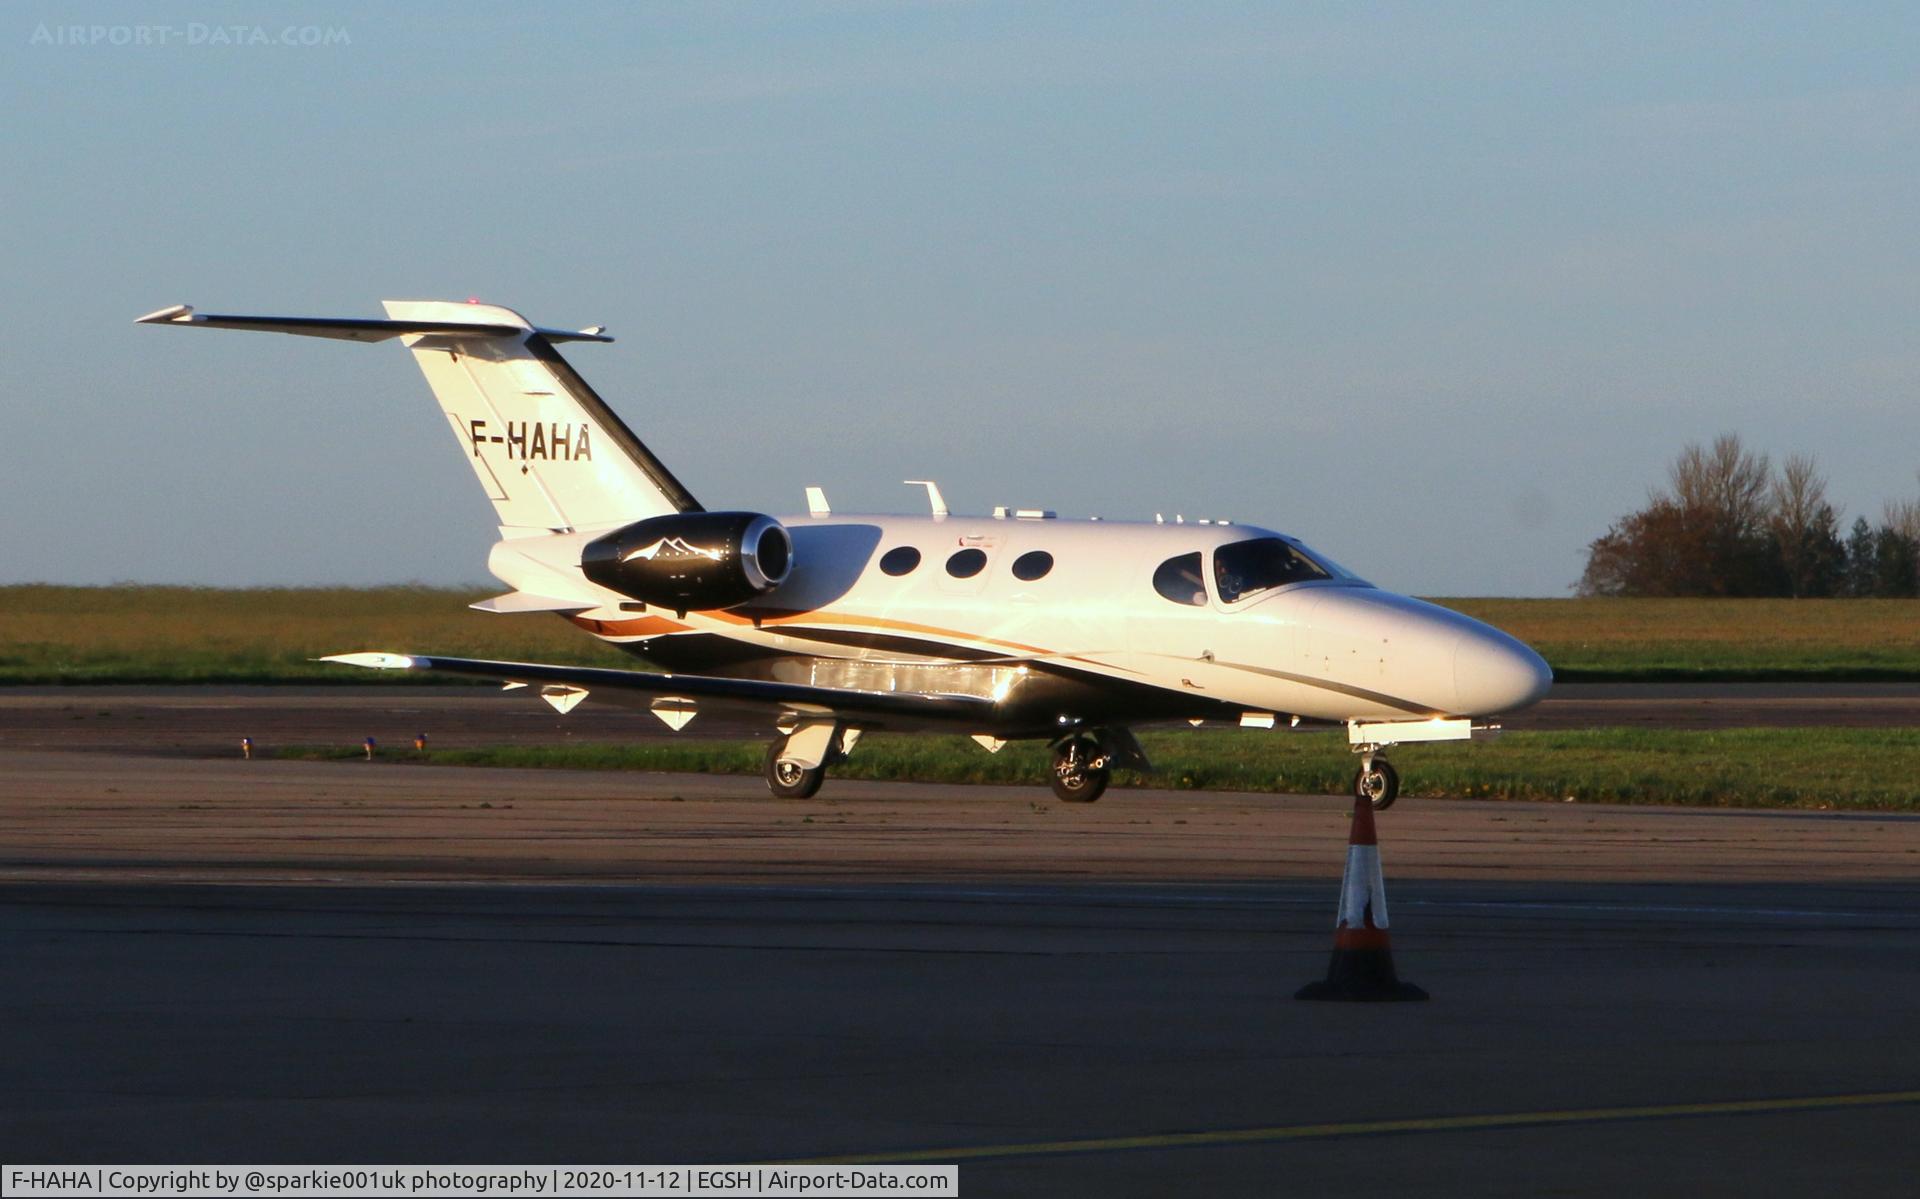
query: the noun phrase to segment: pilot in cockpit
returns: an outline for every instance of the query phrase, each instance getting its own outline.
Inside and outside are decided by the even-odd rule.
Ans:
[[[1237,599],[1245,588],[1244,581],[1238,572],[1222,557],[1216,555],[1214,564],[1216,589],[1223,603],[1230,603]]]

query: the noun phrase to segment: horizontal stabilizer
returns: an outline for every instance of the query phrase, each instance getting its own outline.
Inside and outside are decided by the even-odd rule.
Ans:
[[[541,612],[576,612],[588,610],[600,606],[597,601],[564,599],[535,595],[522,592],[512,592],[470,604],[469,608],[480,611],[503,614],[511,614]]]
[[[471,301],[387,300],[383,318],[212,314],[179,304],[139,317],[138,323],[272,332],[358,342],[396,341],[405,347],[425,376],[463,458],[494,509],[495,524],[511,530],[565,531],[613,527],[651,516],[702,510],[701,505],[560,354],[558,342],[611,342],[601,326],[572,330],[538,327],[514,309]]]
[[[555,330],[489,320],[458,321],[232,315],[196,313],[190,304],[167,307],[136,319],[136,323],[203,326],[213,328],[265,331],[364,342],[377,342],[408,335],[427,335],[445,338],[518,338],[532,331],[553,342],[572,341],[610,342],[615,339],[604,334],[598,327],[579,331]]]

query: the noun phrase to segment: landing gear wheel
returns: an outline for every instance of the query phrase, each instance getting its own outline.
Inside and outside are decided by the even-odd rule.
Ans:
[[[1109,782],[1110,772],[1106,765],[1107,756],[1095,742],[1082,738],[1075,738],[1055,748],[1050,783],[1055,796],[1066,803],[1092,803],[1101,797]]]
[[[1362,767],[1356,774],[1352,788],[1356,797],[1368,800],[1373,810],[1383,811],[1391,807],[1397,798],[1400,786],[1397,772],[1385,759],[1375,758],[1369,767]]]
[[[788,741],[781,737],[770,745],[765,766],[765,777],[771,793],[777,798],[806,799],[816,795],[827,773],[824,765],[809,769],[783,757]]]

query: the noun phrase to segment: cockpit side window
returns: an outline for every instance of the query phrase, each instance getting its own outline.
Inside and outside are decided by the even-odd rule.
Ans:
[[[1203,607],[1207,601],[1202,572],[1202,561],[1200,552],[1193,552],[1168,559],[1157,568],[1153,577],[1153,588],[1163,597],[1176,603]]]
[[[1331,579],[1332,574],[1290,542],[1280,538],[1269,537],[1243,541],[1220,547],[1214,553],[1215,586],[1222,602],[1230,604],[1259,592],[1304,581]]]

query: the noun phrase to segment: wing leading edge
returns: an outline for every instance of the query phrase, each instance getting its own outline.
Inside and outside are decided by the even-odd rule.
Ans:
[[[566,693],[601,692],[606,698],[638,706],[652,706],[655,700],[674,699],[817,717],[831,716],[898,727],[925,724],[986,727],[992,723],[993,700],[976,695],[881,692],[768,681],[618,670],[614,669],[386,653],[351,653],[326,656],[320,660],[373,669],[425,670],[559,690]]]

